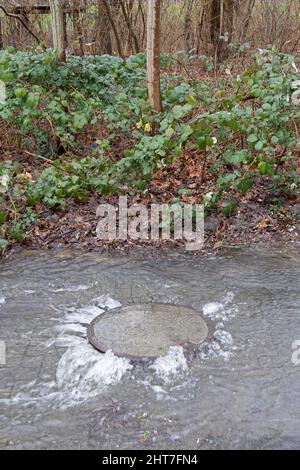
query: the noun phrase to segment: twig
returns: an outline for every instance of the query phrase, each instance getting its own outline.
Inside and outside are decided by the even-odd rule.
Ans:
[[[40,39],[38,37],[28,26],[21,16],[13,13],[8,12],[4,6],[0,5],[0,10],[2,10],[7,17],[10,17],[16,19],[21,22],[24,27],[39,44],[41,43]]]
[[[113,30],[115,37],[117,45],[118,52],[120,57],[125,61],[125,58],[123,52],[120,38],[118,32],[118,30],[114,21],[112,12],[108,2],[106,1],[108,0],[104,0],[104,5],[106,9],[108,18],[111,26]]]
[[[32,153],[28,151],[25,151],[23,152],[29,155],[43,160],[48,163],[52,165],[55,165],[55,163],[51,160],[37,154]]]

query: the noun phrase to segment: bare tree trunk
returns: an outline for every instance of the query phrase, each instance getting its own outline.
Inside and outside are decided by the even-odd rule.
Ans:
[[[223,11],[223,36],[227,38],[227,41],[225,41],[225,54],[227,57],[229,51],[228,47],[232,42],[234,30],[234,18],[235,6],[236,0],[224,0]]]
[[[192,38],[192,12],[194,4],[194,0],[188,0],[184,24],[184,34],[186,51],[189,52],[192,48],[191,40]]]
[[[83,33],[80,21],[80,0],[73,0],[73,21],[74,37],[78,43],[77,43],[75,47],[75,51],[76,55],[83,56],[84,56],[83,39]]]
[[[211,4],[210,21],[210,36],[211,42],[213,46],[217,56],[218,56],[218,50],[220,46],[220,42],[221,22],[221,1],[219,0],[212,0]]]
[[[142,25],[141,40],[142,48],[144,48],[146,35],[146,23],[142,0],[139,0],[138,8],[137,12],[137,16],[138,18],[139,12],[141,16]],[[136,18],[136,19],[137,22],[137,18]]]
[[[68,42],[67,25],[67,13],[65,12],[63,12],[63,19],[64,37],[64,46],[66,52],[68,48]],[[67,5],[66,4],[66,1],[64,0],[63,1],[63,6]]]
[[[53,37],[53,44],[54,50],[58,50],[62,52],[60,57],[61,61],[66,61],[66,54],[65,31],[65,24],[63,6],[64,8],[64,0],[49,0],[51,14]]]
[[[110,1],[108,0],[103,0],[104,5],[106,9],[108,18],[109,21],[115,36],[116,41],[117,45],[118,53],[120,56],[120,57],[124,58],[123,50],[122,46],[121,41],[116,23],[115,23],[111,7],[110,6]]]
[[[228,57],[229,49],[229,45],[232,41],[234,26],[234,20],[235,0],[212,0],[211,4],[210,25],[210,33],[211,41],[214,47],[215,53],[215,58],[217,63],[221,62]]]
[[[206,4],[202,5],[201,4],[201,9],[197,15],[199,19],[197,26],[197,30],[196,35],[197,40],[196,47],[196,51],[197,55],[200,55],[201,49],[201,44],[202,44],[204,40],[203,36],[203,32],[205,21],[206,16],[207,18],[207,5]]]
[[[107,54],[112,55],[112,49],[111,28],[107,12],[104,1],[102,0],[98,0],[98,11],[97,28],[95,42],[96,40],[96,54],[102,55],[103,54]]]
[[[248,32],[250,23],[254,8],[256,0],[248,0],[247,10],[246,17],[243,23],[242,30],[240,38],[240,44],[243,44],[245,41],[247,37]]]
[[[160,83],[160,46],[161,8],[161,0],[148,0],[147,36],[147,61],[148,83],[149,101],[156,112],[162,112],[161,84]]]
[[[131,44],[131,48],[132,46],[132,41],[134,44],[135,50],[135,54],[139,52],[139,46],[137,37],[132,26],[131,19],[126,10],[126,8],[123,1],[121,1],[120,4],[123,15],[128,29],[129,35],[129,40]]]
[[[2,24],[2,20],[0,17],[0,49],[1,51],[4,47],[3,35]]]

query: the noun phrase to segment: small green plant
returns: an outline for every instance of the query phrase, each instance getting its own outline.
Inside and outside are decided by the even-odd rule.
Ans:
[[[12,222],[9,229],[9,234],[12,239],[16,241],[21,243],[26,237],[27,233],[27,229],[36,222],[37,218],[37,215],[31,210],[33,209],[28,208],[24,214],[17,220],[12,221]]]
[[[187,81],[178,75],[164,73],[162,80],[163,113],[153,113],[148,100],[144,52],[124,61],[117,57],[69,57],[66,64],[60,64],[56,52],[36,50],[21,53],[11,49],[0,52],[0,125],[5,130],[1,139],[9,138],[22,152],[28,149],[33,159],[36,154],[39,163],[31,175],[20,165],[10,162],[0,164],[0,250],[5,250],[9,240],[23,241],[30,226],[36,221],[35,208],[40,204],[55,210],[64,206],[69,199],[85,203],[92,194],[104,195],[137,189],[146,190],[156,171],[171,165],[186,152],[192,152],[202,164],[204,176],[210,175],[214,187],[201,197],[207,212],[219,208],[226,217],[231,217],[237,208],[239,199],[254,187],[257,181],[261,181],[280,197],[293,195],[298,187],[297,160],[299,152],[298,132],[300,113],[299,105],[292,97],[298,80],[293,57],[270,50],[258,53],[253,64],[237,77],[231,75],[221,79]],[[192,52],[161,57],[162,67],[166,68],[174,63],[183,65],[198,59]],[[207,57],[200,57],[207,71],[215,65]],[[178,197],[190,196],[190,188],[182,188]]]

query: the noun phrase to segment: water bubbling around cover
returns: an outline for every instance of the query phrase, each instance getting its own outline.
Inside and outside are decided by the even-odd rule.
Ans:
[[[139,360],[144,359],[154,359],[167,354],[172,346],[181,346],[189,348],[200,345],[208,336],[208,325],[201,316],[193,310],[185,307],[168,304],[134,304],[115,309],[100,315],[92,323],[88,332],[89,341],[95,348],[102,352],[111,350],[118,356]]]

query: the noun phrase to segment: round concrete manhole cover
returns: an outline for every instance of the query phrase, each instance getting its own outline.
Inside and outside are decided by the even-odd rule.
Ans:
[[[195,311],[185,307],[168,304],[136,304],[117,308],[102,314],[95,319],[88,328],[88,340],[100,352],[111,350],[118,356],[126,357],[133,360],[154,359],[168,353],[171,346],[195,347],[204,341],[208,335],[208,326],[202,317]]]

